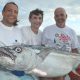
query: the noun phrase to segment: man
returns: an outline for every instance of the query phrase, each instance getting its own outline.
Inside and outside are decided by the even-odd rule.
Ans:
[[[56,49],[69,52],[78,53],[78,49],[77,51],[78,46],[78,42],[77,37],[74,31],[67,26],[66,27],[66,22],[67,16],[66,11],[62,8],[61,7],[57,8],[54,12],[54,17],[56,24],[50,26],[44,29],[43,33],[42,42],[43,45],[52,47]],[[54,78],[50,79],[50,80],[64,80],[64,77],[58,77]],[[45,79],[48,80],[49,80],[49,79]]]
[[[17,22],[18,10],[18,6],[13,2],[9,2],[11,3],[7,3],[4,7],[2,12],[3,18],[0,23],[0,42],[4,43],[6,46],[13,45],[13,43],[20,42],[18,43],[22,43],[22,41],[20,31],[16,26],[17,26]]]
[[[23,43],[27,45],[41,45],[41,39],[42,33],[39,29],[43,21],[43,11],[38,9],[34,9],[36,10],[32,10],[29,15],[29,20],[31,24],[32,25],[28,26],[22,28],[22,33],[24,38],[23,39]],[[34,77],[33,75],[31,76]],[[36,78],[34,78],[34,79],[35,79]],[[29,79],[28,78],[28,80],[29,80]],[[33,80],[33,79],[32,78],[32,80]]]
[[[24,37],[24,43],[28,45],[41,45],[41,34],[42,34],[40,30],[39,29],[43,21],[43,11],[38,9],[34,9],[36,10],[31,11],[29,15],[29,20],[31,24],[32,25],[22,28],[22,33]]]
[[[10,46],[18,43],[21,44],[22,42],[22,36],[19,28],[15,26],[17,26],[17,24],[18,20],[17,22],[18,11],[18,7],[17,4],[13,3],[15,2],[10,2],[8,3],[4,6],[4,7],[2,11],[2,14],[3,18],[0,23],[0,46]],[[3,70],[4,76],[3,74],[3,78],[1,74],[0,76],[1,80],[5,80],[3,79],[7,80],[11,79],[12,80],[16,80],[18,77],[14,75],[9,71],[7,71]],[[2,72],[1,69],[0,72]]]

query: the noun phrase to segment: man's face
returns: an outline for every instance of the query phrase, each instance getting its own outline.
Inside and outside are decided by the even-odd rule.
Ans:
[[[37,15],[35,15],[33,14],[29,20],[30,20],[31,24],[31,26],[37,29],[40,27],[43,21],[43,18],[41,14]]]
[[[3,21],[4,21],[8,24],[13,24],[17,19],[18,13],[18,9],[16,5],[12,4],[8,4],[5,9],[3,13],[2,12],[3,17]]]
[[[54,17],[55,18],[56,24],[60,25],[65,24],[66,19],[67,17],[66,13],[63,9],[59,8],[61,9],[57,9],[55,12]]]

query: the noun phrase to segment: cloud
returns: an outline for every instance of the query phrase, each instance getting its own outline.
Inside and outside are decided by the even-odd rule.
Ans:
[[[80,1],[79,0],[75,1],[77,0],[45,0],[41,1],[37,0],[0,0],[0,5],[3,6],[4,6],[4,4],[8,2],[13,1],[18,4],[20,13],[19,15],[22,16],[20,15],[24,15],[28,16],[29,12],[34,9],[37,8],[39,8],[45,11],[46,12],[48,12],[52,10],[54,11],[55,8],[60,7],[64,7],[68,13],[72,15],[75,14],[80,14]],[[23,18],[24,18],[24,17],[23,16]]]
[[[25,25],[29,25],[28,17],[31,10],[38,8],[43,10],[44,12],[44,21],[41,27],[41,31],[42,30],[47,26],[51,24],[54,24],[55,23],[53,17],[55,15],[53,15],[55,8],[60,7],[66,8],[65,9],[68,15],[67,24],[77,32],[77,35],[79,33],[80,35],[80,30],[79,32],[80,28],[80,21],[79,23],[80,19],[80,0],[40,0],[42,1],[36,0],[0,0],[0,12],[1,10],[5,4],[6,3],[12,1],[18,4],[19,8],[19,14],[18,19],[20,20],[19,25],[22,25],[20,26]],[[0,18],[2,18],[2,17],[0,14]]]

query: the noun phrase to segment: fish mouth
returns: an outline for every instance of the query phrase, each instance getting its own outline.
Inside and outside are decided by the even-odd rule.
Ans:
[[[5,56],[3,57],[8,57],[15,61],[16,56],[14,55],[12,50],[10,48],[6,47],[0,47],[0,57]]]

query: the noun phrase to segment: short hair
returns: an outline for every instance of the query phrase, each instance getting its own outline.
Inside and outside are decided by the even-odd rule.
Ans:
[[[37,15],[41,14],[43,19],[43,11],[39,9],[34,9],[36,10],[32,10],[29,15],[29,20],[32,16],[33,15]]]
[[[8,2],[8,4],[7,2],[3,8],[2,13],[4,12],[7,6],[7,5],[12,4],[16,6],[18,8],[17,4],[14,2]],[[17,22],[19,22],[17,19],[13,24],[15,27],[17,24]]]
[[[62,9],[60,10],[64,11],[65,14],[67,14],[64,8],[60,7],[59,7],[55,9],[54,14],[55,16],[55,14],[58,9]]]

